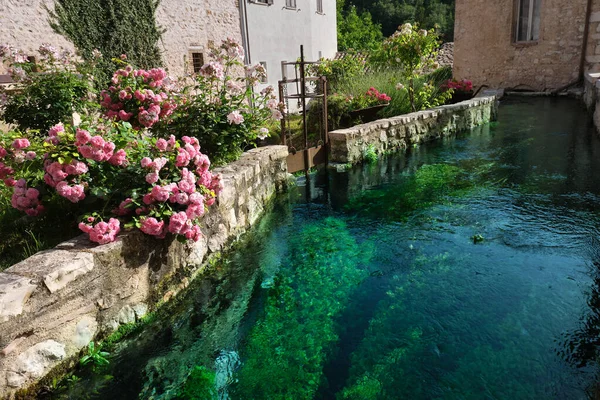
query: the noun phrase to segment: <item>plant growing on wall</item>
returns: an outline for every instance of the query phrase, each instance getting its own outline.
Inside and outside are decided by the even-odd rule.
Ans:
[[[60,52],[50,44],[43,44],[38,50],[36,58],[28,57],[22,51],[7,45],[0,45],[0,62],[6,66],[12,78],[17,84],[17,88],[4,89],[0,88],[0,118],[9,124],[14,124],[19,129],[24,131],[28,129],[46,131],[53,125],[63,120],[67,120],[75,112],[83,112],[88,105],[93,86],[90,77],[84,71],[91,66],[75,61],[70,53],[66,51]]]
[[[406,23],[399,28],[393,35],[385,40],[380,51],[379,51],[372,57],[372,61],[377,65],[384,68],[390,68],[399,69],[402,77],[408,84],[407,89],[412,112],[417,111],[416,105],[420,97],[425,95],[415,91],[415,81],[428,69],[436,69],[440,67],[435,61],[440,42],[438,34],[433,30],[428,31],[423,29],[419,29],[417,24],[413,25]]]
[[[107,83],[114,69],[111,60],[125,54],[130,62],[137,67],[148,69],[161,66],[162,62],[158,43],[163,32],[157,25],[155,16],[160,0],[54,0],[54,10],[48,10],[50,17],[50,25],[55,31],[74,43],[82,57],[87,60],[95,60],[98,54],[102,54],[99,76],[96,77],[101,86]]]

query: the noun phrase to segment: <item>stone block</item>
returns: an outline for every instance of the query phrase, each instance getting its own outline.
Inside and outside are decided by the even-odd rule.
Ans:
[[[7,382],[10,387],[17,388],[22,387],[27,381],[39,378],[66,357],[65,349],[65,345],[52,340],[46,340],[31,347],[19,355],[14,364],[10,368],[7,374]]]
[[[94,259],[93,254],[86,252],[74,252],[62,250],[51,250],[38,253],[15,265],[6,270],[5,272],[26,277],[38,279],[42,281],[52,294],[62,289],[81,276],[93,270],[94,266]]]
[[[23,312],[23,307],[37,286],[32,282],[30,278],[20,276],[7,273],[0,273],[0,322],[5,322],[11,317],[19,315]]]

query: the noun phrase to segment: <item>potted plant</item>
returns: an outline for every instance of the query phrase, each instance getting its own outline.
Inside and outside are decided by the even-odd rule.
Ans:
[[[446,82],[442,87],[446,90],[453,90],[452,97],[448,103],[453,104],[460,102],[471,99],[473,96],[473,85],[471,81],[463,79],[459,81],[455,79],[451,79]]]
[[[372,87],[364,94],[353,98],[351,102],[350,112],[349,112],[351,120],[358,119],[364,123],[374,121],[378,119],[378,113],[389,104],[391,97],[384,93],[380,93],[376,88]]]

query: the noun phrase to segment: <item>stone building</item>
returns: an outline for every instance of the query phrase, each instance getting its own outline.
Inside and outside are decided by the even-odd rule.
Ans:
[[[542,91],[556,90],[582,80],[584,72],[595,72],[600,70],[600,0],[456,0],[454,64],[454,74],[457,79],[471,79],[475,86]]]
[[[165,32],[159,45],[163,53],[163,60],[171,75],[178,76],[197,71],[206,60],[209,42],[217,43],[226,38],[231,37],[243,43],[246,49],[248,63],[265,63],[268,73],[268,83],[276,85],[281,76],[280,62],[284,60],[296,60],[300,44],[304,44],[309,58],[316,59],[319,55],[334,57],[337,47],[335,2],[331,0],[161,0],[157,15],[157,22]],[[49,43],[55,46],[73,50],[73,45],[61,36],[54,33],[48,24],[48,16],[45,6],[52,7],[54,0],[0,0],[0,43],[5,43],[35,54],[35,50],[43,43]]]

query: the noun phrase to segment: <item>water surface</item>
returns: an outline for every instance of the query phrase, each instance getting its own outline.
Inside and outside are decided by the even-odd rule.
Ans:
[[[600,335],[600,254],[598,205],[600,200],[600,143],[579,102],[563,99],[508,99],[501,104],[499,121],[451,138],[340,173],[313,174],[309,182],[300,178],[298,188],[279,198],[255,230],[224,260],[211,267],[210,273],[194,282],[184,297],[167,306],[154,323],[115,350],[109,367],[96,373],[80,372],[82,380],[54,398],[173,399],[583,399],[596,397],[598,346]]]

